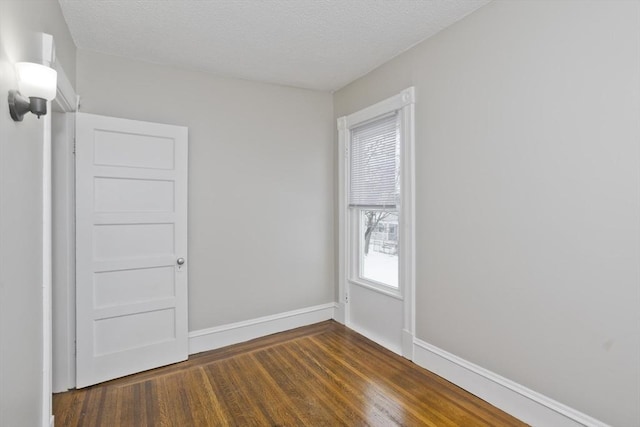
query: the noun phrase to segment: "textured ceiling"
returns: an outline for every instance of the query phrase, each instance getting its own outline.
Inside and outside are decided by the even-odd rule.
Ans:
[[[489,0],[152,0],[59,0],[65,18],[78,48],[157,63],[210,72],[220,75],[319,90],[336,90],[340,88],[487,3]]]

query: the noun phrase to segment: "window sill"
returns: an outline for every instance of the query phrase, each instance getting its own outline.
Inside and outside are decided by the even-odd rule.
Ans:
[[[385,295],[399,300],[404,300],[399,288],[395,289],[387,286],[382,285],[378,285],[374,283],[360,280],[348,279],[349,283],[352,284],[369,289],[371,290]]]

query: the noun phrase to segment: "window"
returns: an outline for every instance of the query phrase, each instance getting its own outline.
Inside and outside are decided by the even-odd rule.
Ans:
[[[402,297],[403,281],[414,267],[410,264],[413,241],[412,185],[410,172],[413,136],[413,89],[411,88],[396,96],[338,120],[341,147],[344,151],[340,177],[341,202],[340,243],[341,283],[346,282],[358,284]]]
[[[348,208],[356,213],[350,216],[357,218],[357,224],[353,224],[358,234],[358,278],[394,288],[398,288],[398,269],[397,236],[392,240],[387,232],[392,223],[397,224],[398,216],[397,210],[400,198],[400,148],[399,115],[397,111],[353,127],[350,131],[349,150]]]

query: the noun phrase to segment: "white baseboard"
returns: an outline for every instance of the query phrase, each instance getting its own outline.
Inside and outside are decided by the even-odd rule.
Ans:
[[[414,339],[414,363],[442,377],[528,424],[535,426],[574,427],[578,426],[599,427],[608,427],[608,425],[576,410],[492,372],[418,339]]]
[[[366,329],[362,328],[357,325],[351,323],[345,326],[361,335],[370,340],[376,343],[390,351],[400,356],[403,356],[402,350],[402,343],[397,343],[385,338],[381,335]]]
[[[335,302],[325,304],[253,319],[206,329],[189,332],[189,355],[247,341],[256,338],[320,322],[334,318],[337,306]]]
[[[337,322],[343,325],[347,324],[346,323],[346,307],[344,302],[340,302],[336,304],[336,308],[334,318]]]
[[[403,329],[402,334],[402,356],[409,360],[413,361],[414,355],[414,337],[413,333],[408,330]]]

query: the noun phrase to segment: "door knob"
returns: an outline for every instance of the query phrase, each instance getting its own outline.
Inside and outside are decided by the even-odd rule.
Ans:
[[[185,259],[181,257],[177,259],[177,265],[181,266],[185,263]]]

